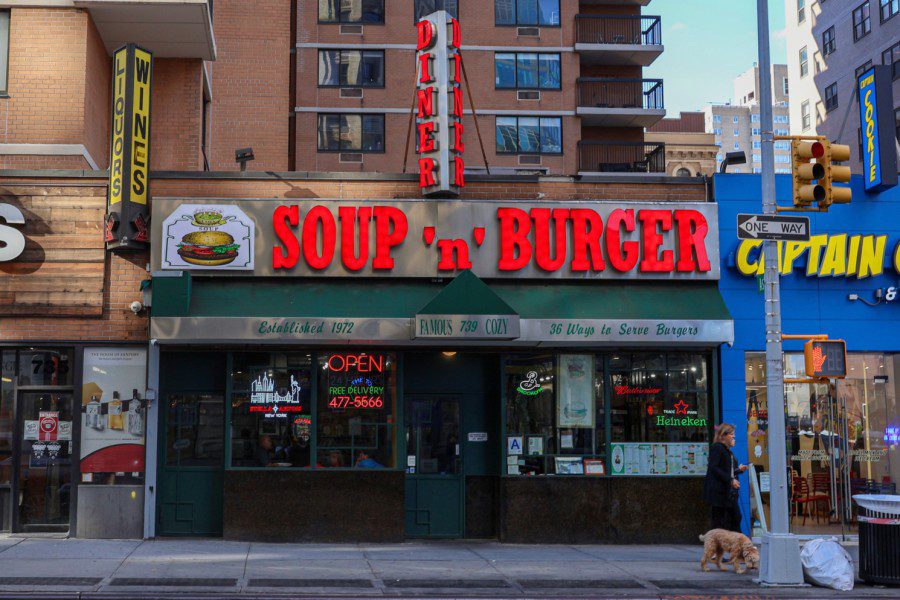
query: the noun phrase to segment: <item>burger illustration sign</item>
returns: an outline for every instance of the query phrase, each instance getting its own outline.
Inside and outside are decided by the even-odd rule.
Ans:
[[[179,269],[254,270],[254,223],[239,207],[232,205],[213,205],[183,204],[163,222],[163,244],[161,265],[163,269]]]

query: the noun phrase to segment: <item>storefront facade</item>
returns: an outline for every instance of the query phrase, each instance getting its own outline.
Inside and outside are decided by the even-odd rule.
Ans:
[[[515,542],[611,541],[616,542],[690,541],[706,522],[696,511],[712,426],[718,415],[718,345],[733,342],[732,324],[718,291],[718,216],[713,202],[592,201],[215,199],[159,195],[154,201],[152,223],[152,313],[148,387],[159,390],[159,400],[149,408],[147,506],[154,511],[150,535],[222,535],[231,539],[396,541],[408,538],[488,537]]]
[[[128,305],[141,299],[141,281],[149,277],[143,267],[149,256],[145,253],[122,257],[106,253],[102,236],[106,202],[106,181],[80,172],[69,178],[50,179],[39,172],[4,179],[4,194],[0,207],[4,224],[0,226],[0,320],[0,531],[65,533],[80,537],[141,537],[143,526],[145,398],[148,319],[145,312],[131,310]]]
[[[895,217],[900,206],[900,194],[895,187],[877,194],[866,194],[860,177],[853,176],[852,204],[834,206],[827,214],[812,214],[810,243],[788,243],[779,249],[781,264],[782,331],[787,334],[823,334],[847,341],[848,377],[822,384],[794,383],[785,384],[787,446],[793,532],[802,535],[855,535],[855,510],[850,497],[858,493],[895,493],[900,474],[898,379],[900,372],[900,269],[900,228]],[[763,296],[758,283],[763,268],[759,242],[736,240],[736,214],[760,212],[759,176],[746,175],[715,176],[714,193],[719,206],[722,261],[721,291],[735,324],[735,345],[721,348],[723,419],[736,425],[738,459],[754,466],[760,476],[762,512],[768,520],[768,459]],[[759,531],[760,505],[749,486],[743,486],[741,498],[745,532]],[[802,342],[785,342],[785,378],[805,378]],[[790,177],[776,177],[778,204],[789,204]]]

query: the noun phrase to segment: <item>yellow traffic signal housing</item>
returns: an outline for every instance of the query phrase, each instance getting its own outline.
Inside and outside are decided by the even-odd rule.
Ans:
[[[798,208],[808,208],[814,203],[820,203],[826,199],[826,188],[822,184],[826,174],[824,166],[820,162],[825,152],[825,148],[821,141],[805,141],[797,139],[791,139],[792,157],[792,171],[793,183],[792,198],[794,206]],[[817,162],[810,162],[815,158]]]
[[[832,203],[850,203],[852,194],[849,187],[834,186],[833,183],[849,183],[851,178],[851,168],[846,166],[832,164],[836,161],[842,162],[850,159],[850,146],[837,144],[827,141],[823,141],[824,155],[818,160],[824,168],[824,178],[821,182],[825,191],[825,197],[819,204],[820,208],[827,209]]]
[[[805,371],[808,376],[819,378],[845,378],[847,370],[846,345],[845,340],[809,340],[804,345]]]

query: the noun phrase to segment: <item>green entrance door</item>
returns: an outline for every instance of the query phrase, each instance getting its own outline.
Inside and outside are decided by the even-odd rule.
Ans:
[[[460,437],[460,398],[455,396],[409,396],[406,400],[405,412],[406,462],[406,536],[411,537],[432,537],[453,538],[462,537],[464,529],[464,483]]]
[[[164,422],[160,428],[158,488],[158,534],[164,536],[220,536],[222,531],[224,436],[225,402],[222,393],[193,392],[165,394],[162,414]]]

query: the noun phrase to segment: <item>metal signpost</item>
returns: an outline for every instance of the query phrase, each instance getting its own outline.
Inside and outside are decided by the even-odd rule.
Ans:
[[[759,582],[764,585],[803,585],[803,577],[798,538],[789,533],[786,444],[780,297],[780,278],[776,242],[768,239],[764,244],[764,258],[767,400],[769,415],[770,504],[772,527],[763,537]],[[773,124],[767,0],[757,0],[760,99],[762,179],[763,213],[773,216],[776,212],[775,192]]]
[[[795,217],[768,215],[739,214],[737,218],[738,232],[738,239],[778,241],[809,241],[810,237],[809,217]]]

